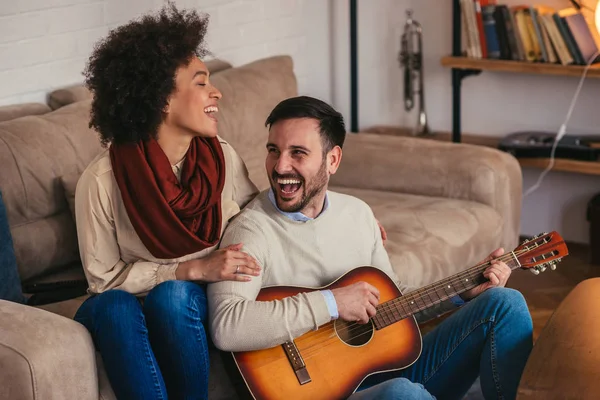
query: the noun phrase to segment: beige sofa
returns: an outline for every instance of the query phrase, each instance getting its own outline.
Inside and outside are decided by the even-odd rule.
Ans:
[[[388,232],[387,248],[398,275],[409,284],[420,286],[448,276],[474,264],[499,245],[511,250],[518,241],[521,198],[521,170],[514,157],[494,149],[410,138],[361,133],[348,135],[339,172],[333,178],[331,189],[355,195],[368,202]],[[0,123],[0,186],[6,203],[21,279],[27,282],[83,278],[78,255],[75,227],[65,194],[74,191],[65,177],[80,173],[101,148],[95,133],[88,128],[89,94],[79,86],[52,93],[49,102],[53,111],[30,105],[33,115],[16,118]],[[110,399],[115,398],[87,330],[71,319],[84,297],[34,308],[0,300],[0,399]],[[220,109],[220,134],[234,146],[246,163],[252,179],[261,190],[269,187],[264,168],[266,133],[264,121],[271,110],[280,100],[298,94],[291,58],[282,55],[232,69],[226,64],[210,64],[213,82],[223,93]],[[215,350],[211,352],[211,399],[236,398],[222,364],[222,357],[230,357]],[[17,106],[4,115],[23,115]]]

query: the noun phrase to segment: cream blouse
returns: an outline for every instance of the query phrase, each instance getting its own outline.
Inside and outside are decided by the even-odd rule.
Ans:
[[[119,189],[113,173],[108,149],[97,156],[86,169],[78,181],[75,198],[75,210],[80,254],[88,283],[90,293],[100,293],[110,289],[118,288],[137,295],[145,294],[161,282],[175,279],[175,272],[180,262],[204,257],[214,250],[216,246],[175,259],[156,259],[143,244],[131,223],[121,197]],[[249,178],[247,170],[241,158],[227,142],[219,138],[224,153],[226,168],[226,174],[222,198],[222,233],[231,217],[237,214],[259,191]],[[180,165],[174,165],[173,172],[180,179]]]

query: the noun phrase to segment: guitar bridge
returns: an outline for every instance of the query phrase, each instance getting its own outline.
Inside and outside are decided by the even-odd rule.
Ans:
[[[285,342],[282,346],[295,373],[298,380],[301,386],[312,381],[306,368],[306,366],[300,353],[297,347],[293,341],[289,342]]]

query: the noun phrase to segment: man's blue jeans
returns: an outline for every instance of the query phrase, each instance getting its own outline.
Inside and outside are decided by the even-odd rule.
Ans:
[[[76,313],[75,320],[83,324],[90,332],[103,360],[110,383],[118,399],[202,399],[208,398],[209,361],[206,331],[204,326],[207,316],[207,301],[204,288],[196,283],[181,281],[168,281],[160,284],[150,291],[142,304],[133,294],[120,290],[111,290],[92,297],[85,301]]]
[[[525,300],[519,291],[506,288],[494,288],[488,290],[465,305],[423,338],[423,347],[421,357],[410,367],[401,371],[380,374],[367,378],[356,393],[351,396],[351,400],[376,399],[461,399],[479,375],[483,394],[486,399],[515,399],[518,385],[526,362],[532,348],[532,322]]]

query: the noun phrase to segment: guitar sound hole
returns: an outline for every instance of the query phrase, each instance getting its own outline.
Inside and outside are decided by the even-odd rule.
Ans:
[[[370,321],[366,324],[359,324],[355,322],[349,322],[339,319],[334,322],[334,328],[339,338],[345,343],[350,346],[361,346],[369,342],[373,336],[374,328],[372,322]]]

